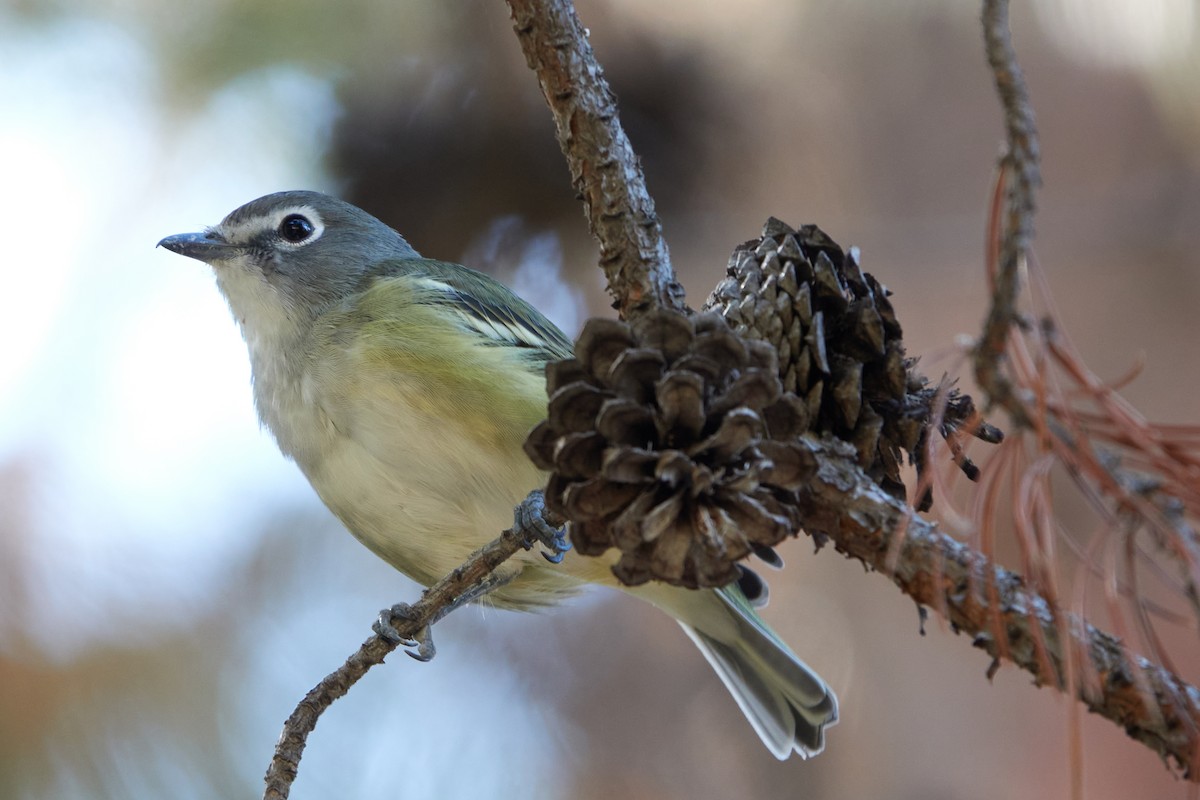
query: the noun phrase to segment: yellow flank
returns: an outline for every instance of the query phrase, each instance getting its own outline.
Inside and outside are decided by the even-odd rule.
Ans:
[[[339,436],[309,478],[327,504],[364,544],[403,572],[428,586],[452,570],[472,552],[512,524],[512,508],[546,479],[522,452],[524,437],[545,414],[545,384],[541,363],[525,357],[521,348],[495,343],[431,301],[430,288],[410,274],[384,278],[321,317],[313,328],[311,367],[316,401]],[[487,598],[497,605],[523,607],[548,604],[575,590],[579,580],[613,583],[607,560],[569,555],[560,567],[549,567],[536,551],[511,563],[521,577]]]
[[[381,280],[354,300],[354,319],[361,323],[348,354],[354,362],[349,380],[366,376],[407,384],[395,387],[406,395],[407,404],[414,410],[463,429],[464,434],[477,439],[481,445],[518,453],[527,432],[544,417],[546,404],[545,383],[540,364],[534,369],[520,358],[515,348],[491,345],[479,334],[467,335],[443,309],[421,300],[430,292],[411,276],[398,276]],[[349,322],[345,318],[335,325],[335,329]]]

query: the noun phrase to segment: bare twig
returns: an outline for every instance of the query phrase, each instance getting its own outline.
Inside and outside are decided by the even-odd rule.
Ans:
[[[1006,658],[1034,675],[1039,684],[1065,674],[1070,650],[1083,658],[1093,680],[1076,684],[1076,695],[1088,708],[1122,726],[1131,737],[1145,743],[1192,780],[1200,779],[1197,732],[1200,728],[1200,692],[1165,669],[1129,652],[1121,641],[1069,614],[1061,621],[1051,603],[1026,587],[1021,577],[995,565],[964,544],[944,534],[886,493],[854,464],[853,451],[843,443],[825,442],[813,445],[820,469],[800,503],[810,533],[829,537],[837,550],[887,575],[916,602],[941,610],[956,630],[972,635],[973,644],[997,659]],[[904,531],[898,559],[892,560],[887,556],[898,531]],[[1046,671],[1040,659],[1048,657],[1055,669]]]
[[[1007,151],[1001,160],[1000,169],[1013,177],[1007,182],[1002,237],[998,268],[992,279],[992,303],[975,354],[976,379],[991,401],[1005,407],[1020,424],[1026,421],[1025,409],[1013,401],[1011,382],[1002,374],[1001,365],[1011,325],[1017,318],[1016,303],[1019,284],[1019,269],[1032,241],[1035,192],[1041,181],[1039,167],[1040,154],[1036,125],[1023,74],[1018,64],[1008,23],[1008,0],[984,0],[982,16],[986,54],[1004,112]]]
[[[994,402],[1003,406],[1035,441],[1039,453],[1064,466],[1108,524],[1106,531],[1125,531],[1128,570],[1133,570],[1138,532],[1148,533],[1159,551],[1180,564],[1183,582],[1180,593],[1187,597],[1200,621],[1200,539],[1195,526],[1200,517],[1200,492],[1196,489],[1200,460],[1191,438],[1200,427],[1152,425],[1116,393],[1116,388],[1095,376],[1071,345],[1058,320],[1048,287],[1030,248],[1033,235],[1034,192],[1038,184],[1038,144],[1033,115],[1008,28],[1007,0],[984,0],[983,22],[987,55],[1004,112],[1008,149],[997,177],[988,236],[987,273],[993,289],[992,308],[975,352],[976,378]],[[1027,265],[1034,300],[1050,307],[1036,323],[1015,331],[1018,269]],[[1035,525],[1042,538],[1027,537],[1039,558],[1049,564],[1055,536]],[[1031,574],[1035,587],[1050,598],[1049,582]],[[1148,624],[1140,630],[1149,643],[1157,638]],[[1162,650],[1153,644],[1154,656],[1169,667]],[[1139,617],[1144,619],[1141,596],[1133,595]]]
[[[1172,664],[1152,625],[1137,584],[1138,531],[1148,531],[1159,549],[1180,563],[1186,595],[1199,610],[1200,551],[1191,521],[1199,510],[1194,489],[1195,462],[1184,447],[1164,447],[1158,432],[1097,379],[1056,333],[1054,315],[1015,330],[1020,269],[1035,264],[1031,251],[1036,190],[1040,183],[1038,137],[1028,93],[1011,40],[1007,0],[984,0],[982,18],[986,53],[1004,114],[1007,148],[998,171],[989,224],[986,266],[993,301],[974,354],[975,377],[992,404],[1001,405],[1026,433],[1038,458],[1022,469],[1014,458],[1012,480],[1014,530],[1031,596],[1041,597],[1057,628],[1030,630],[1045,675],[1085,701],[1092,709],[1125,726],[1129,734],[1175,760],[1187,778],[1200,783],[1200,729],[1194,690],[1171,676]],[[1116,687],[1105,669],[1115,651],[1097,647],[1092,628],[1060,606],[1057,545],[1064,532],[1055,516],[1049,475],[1053,466],[1062,464],[1101,516],[1104,534],[1096,539],[1123,538],[1129,597],[1142,638],[1155,662],[1130,672],[1127,661]],[[1073,793],[1082,793],[1079,722],[1073,714],[1071,728]],[[1108,568],[1110,624],[1121,634],[1128,626],[1117,604],[1115,563]],[[1011,628],[1002,608],[992,607],[992,638]],[[1118,453],[1147,470],[1140,475],[1119,466]],[[1087,643],[1076,641],[1065,652],[1060,645],[1065,637],[1079,638],[1081,630],[1089,634]],[[993,497],[999,485],[995,472],[984,490]],[[1097,708],[1089,698],[1107,698],[1111,693],[1120,697]],[[1130,710],[1151,725],[1128,723]],[[1189,713],[1165,713],[1163,701]],[[1055,371],[1061,371],[1074,392],[1065,390]],[[992,519],[979,519],[983,532],[992,529]],[[985,535],[982,552],[989,557],[993,549]]]
[[[265,777],[264,800],[285,800],[294,781],[307,739],[322,713],[336,700],[344,695],[372,667],[383,662],[385,657],[397,647],[397,643],[377,635],[371,637],[337,670],[326,677],[306,695],[286,721]],[[445,616],[454,606],[455,600],[483,582],[499,565],[523,548],[522,536],[511,528],[469,557],[467,561],[426,591],[418,602],[412,605],[407,619],[394,619],[393,625],[400,637],[410,639]]]
[[[616,100],[593,53],[584,28],[570,0],[507,0],[518,38],[530,68],[535,71],[555,121],[558,140],[570,167],[573,184],[583,202],[593,235],[598,239],[601,249],[600,261],[618,312],[625,319],[656,306],[684,310],[684,292],[674,276],[660,224],[638,160],[619,120]]]

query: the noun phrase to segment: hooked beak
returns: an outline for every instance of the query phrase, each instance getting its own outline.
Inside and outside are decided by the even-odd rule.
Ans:
[[[185,233],[168,236],[159,241],[158,245],[178,254],[208,263],[230,259],[241,249],[226,242],[214,232],[207,232]]]

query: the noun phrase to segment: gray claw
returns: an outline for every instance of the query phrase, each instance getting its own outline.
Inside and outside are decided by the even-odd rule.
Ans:
[[[542,552],[543,557],[551,563],[559,563],[563,560],[565,553],[571,549],[571,545],[566,536],[565,528],[555,528],[544,519],[545,502],[542,490],[534,490],[514,511],[514,525],[525,535],[525,549],[531,549],[535,543],[541,543],[549,549]]]
[[[408,656],[420,662],[427,662],[433,659],[436,654],[436,648],[433,642],[431,628],[427,626],[419,631],[416,637],[416,650],[406,649],[405,652]]]
[[[412,621],[411,605],[404,603],[399,603],[388,609],[382,610],[371,628],[378,635],[390,642],[406,648],[416,648],[404,650],[408,655],[416,660],[424,662],[431,660],[437,653],[433,642],[430,628],[427,626],[419,630],[413,638],[402,637],[396,630],[393,623],[396,618]]]

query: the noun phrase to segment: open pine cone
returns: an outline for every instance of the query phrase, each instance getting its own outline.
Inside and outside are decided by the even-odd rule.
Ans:
[[[654,578],[692,588],[724,585],[740,577],[736,561],[754,551],[763,552],[799,528],[788,496],[813,474],[815,460],[798,436],[809,426],[809,409],[801,399],[782,391],[775,351],[765,342],[743,342],[717,314],[684,315],[663,309],[640,317],[633,325],[601,318],[589,321],[578,339],[575,358],[548,366],[549,415],[529,436],[525,449],[537,466],[553,472],[545,493],[548,507],[572,520],[571,539],[581,554],[597,555],[615,546],[623,554],[613,570],[621,581],[632,586]]]
[[[576,345],[576,358],[548,365],[549,417],[529,435],[524,447],[536,465],[552,473],[545,491],[547,507],[572,521],[571,539],[581,554],[598,555],[616,547],[622,555],[613,569],[620,581],[633,586],[653,578],[692,588],[723,585],[737,579],[750,598],[765,601],[765,585],[753,572],[734,563],[752,551],[778,565],[771,547],[800,528],[794,500],[816,468],[806,433],[830,435],[853,445],[860,465],[885,488],[902,499],[906,491],[899,472],[906,452],[920,470],[938,393],[907,359],[887,288],[859,268],[857,249],[845,252],[814,225],[795,230],[772,217],[760,238],[736,248],[726,274],[698,316],[660,310],[639,317],[633,324],[603,319],[589,320]],[[973,478],[976,471],[957,446],[956,429],[969,423],[971,434],[999,442],[999,430],[978,422],[970,398],[953,391],[948,394],[940,425],[964,471]],[[916,505],[923,510],[932,501],[927,493]]]
[[[930,426],[937,389],[915,370],[917,360],[905,358],[901,327],[888,298],[891,293],[870,274],[861,272],[857,247],[845,251],[815,225],[804,225],[797,231],[773,217],[764,226],[763,235],[736,248],[729,261],[727,275],[710,296],[704,308],[719,312],[742,337],[766,342],[776,351],[783,389],[805,398],[812,432],[829,433],[856,446],[860,465],[896,498],[906,497],[900,469],[906,451],[923,472],[924,441]],[[940,433],[947,436],[976,416],[971,398],[952,390],[948,395]],[[970,431],[984,440],[999,441],[1003,434],[988,424],[975,424]],[[974,479],[978,470],[963,456],[959,465]],[[916,504],[920,510],[928,509],[932,499],[927,492]]]

